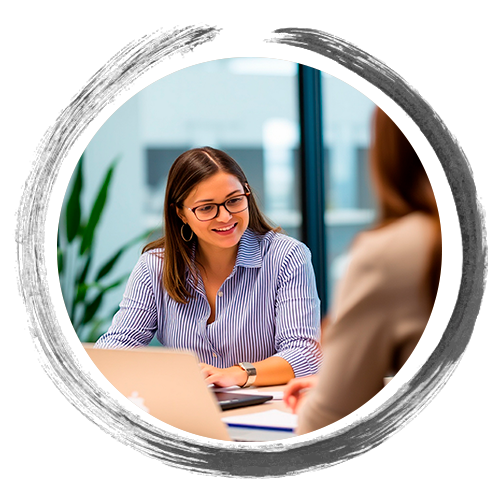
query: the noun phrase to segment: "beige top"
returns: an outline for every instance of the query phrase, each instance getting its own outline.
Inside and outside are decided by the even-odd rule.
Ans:
[[[299,410],[297,433],[303,434],[326,426],[354,411],[374,396],[384,386],[383,377],[396,373],[408,358],[420,338],[427,323],[432,307],[425,287],[434,241],[434,228],[432,218],[416,211],[382,228],[362,233],[356,238],[352,247],[349,266],[337,289],[336,306],[329,323],[324,330],[323,345],[324,357],[316,387],[310,392]]]

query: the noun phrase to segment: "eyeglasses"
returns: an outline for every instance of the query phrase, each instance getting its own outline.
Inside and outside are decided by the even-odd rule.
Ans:
[[[252,193],[248,192],[234,197],[233,197],[220,204],[213,203],[202,205],[192,209],[186,206],[196,217],[200,222],[208,221],[218,217],[221,205],[225,208],[228,213],[233,214],[242,212],[248,208],[248,196]]]

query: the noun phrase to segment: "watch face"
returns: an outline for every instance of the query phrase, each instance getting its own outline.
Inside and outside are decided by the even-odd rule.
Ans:
[[[256,375],[256,370],[254,366],[250,363],[246,362],[241,362],[240,365],[247,373],[250,376],[252,376]]]

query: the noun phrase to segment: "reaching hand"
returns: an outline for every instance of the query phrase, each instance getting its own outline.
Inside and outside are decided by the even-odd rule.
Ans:
[[[247,380],[247,375],[245,371],[238,366],[235,366],[223,369],[217,368],[207,364],[200,363],[200,366],[207,385],[213,384],[219,387],[227,387],[235,385],[241,386],[244,385]]]
[[[317,375],[311,375],[311,376],[295,378],[288,382],[283,392],[283,402],[295,413],[297,413],[299,407],[303,402],[306,396],[308,390],[315,386],[317,381]]]

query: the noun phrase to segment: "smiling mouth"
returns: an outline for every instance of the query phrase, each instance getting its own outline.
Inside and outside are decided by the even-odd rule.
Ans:
[[[227,232],[236,227],[237,223],[235,223],[230,226],[223,228],[219,228],[213,229],[213,231],[222,233]]]

